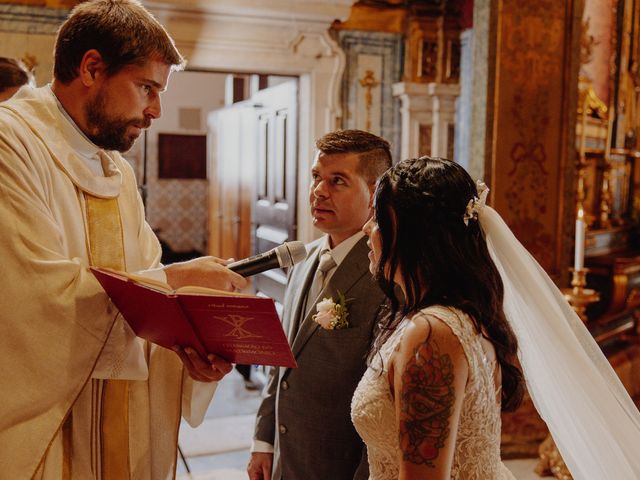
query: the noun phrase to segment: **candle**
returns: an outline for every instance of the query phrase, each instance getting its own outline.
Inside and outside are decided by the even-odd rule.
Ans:
[[[579,209],[576,221],[575,236],[575,246],[574,269],[579,270],[583,269],[584,265],[585,234],[586,228],[584,217],[583,209]]]

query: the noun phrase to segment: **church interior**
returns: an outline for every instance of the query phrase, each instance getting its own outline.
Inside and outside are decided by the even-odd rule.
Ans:
[[[640,402],[640,0],[145,0],[141,1],[169,31],[188,63],[185,71],[174,73],[163,99],[163,114],[125,156],[135,169],[150,224],[162,242],[166,262],[207,254],[241,259],[291,240],[310,241],[318,237],[307,212],[307,193],[315,139],[337,128],[366,130],[390,140],[394,161],[425,155],[452,158],[491,188],[489,202],[563,291],[609,359],[631,397]],[[3,0],[0,4],[0,56],[19,58],[34,71],[38,87],[50,82],[55,32],[77,0]],[[502,452],[504,459],[534,459],[527,465],[539,475],[572,478],[529,398],[516,412],[503,415]],[[254,276],[252,288],[281,302],[287,275],[278,270]]]

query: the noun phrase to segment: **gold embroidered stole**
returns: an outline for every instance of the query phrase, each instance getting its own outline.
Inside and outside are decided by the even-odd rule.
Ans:
[[[123,480],[129,478],[129,383],[125,380],[105,380],[102,392],[102,406],[100,422],[101,442],[101,460],[102,478],[106,480]],[[124,244],[123,230],[117,198],[104,199],[93,196],[85,192],[84,196],[86,208],[86,212],[90,259],[91,265],[125,271]]]

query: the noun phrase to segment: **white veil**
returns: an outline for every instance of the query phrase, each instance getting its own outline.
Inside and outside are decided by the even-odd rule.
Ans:
[[[537,262],[519,242],[497,212],[488,206],[480,206],[477,210],[479,224],[485,236],[490,253],[501,275],[505,287],[504,312],[519,341],[519,356],[529,392],[538,411],[546,423],[564,460],[576,480],[625,480],[640,479],[640,414],[597,344],[559,290]]]

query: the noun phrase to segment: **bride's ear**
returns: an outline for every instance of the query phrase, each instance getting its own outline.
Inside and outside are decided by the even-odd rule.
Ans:
[[[374,182],[373,184],[369,183],[368,185],[369,195],[369,209],[373,210],[373,203],[375,195],[376,184]]]

